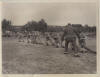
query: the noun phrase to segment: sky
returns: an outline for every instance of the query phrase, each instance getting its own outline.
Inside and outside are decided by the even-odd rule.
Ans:
[[[5,1],[2,5],[2,19],[4,19],[4,18],[8,20],[11,20],[13,25],[15,25],[20,26],[25,24],[29,21],[37,21],[37,22],[41,20],[42,18],[46,21],[48,25],[53,25],[64,26],[68,24],[68,23],[75,24],[83,24],[81,25],[89,24],[87,25],[92,26],[96,25],[97,21],[96,19],[97,15],[97,11],[96,7],[97,7],[95,3],[5,3]]]

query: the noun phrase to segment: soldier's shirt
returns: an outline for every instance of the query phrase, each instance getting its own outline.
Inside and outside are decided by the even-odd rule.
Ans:
[[[67,26],[64,32],[64,38],[66,39],[67,38],[71,38],[76,37],[75,29],[73,27],[69,26]]]

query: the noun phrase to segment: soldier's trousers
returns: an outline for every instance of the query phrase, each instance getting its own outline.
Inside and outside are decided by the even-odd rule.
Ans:
[[[75,53],[79,52],[78,51],[78,48],[76,42],[76,37],[69,37],[65,39],[65,52],[68,52],[68,46],[70,42],[72,46]]]

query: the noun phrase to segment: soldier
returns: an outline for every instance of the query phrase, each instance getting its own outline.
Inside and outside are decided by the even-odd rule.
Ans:
[[[81,52],[85,52],[87,50],[83,48],[86,47],[86,37],[84,33],[82,32],[78,35],[80,36],[79,39],[80,50]]]
[[[36,35],[35,31],[32,31],[31,43],[34,44],[36,44]]]
[[[55,43],[55,45],[57,48],[60,47],[60,43],[59,36],[56,32],[54,36],[54,38],[53,36]]]
[[[48,47],[50,40],[50,36],[48,32],[46,35],[45,33],[46,39],[46,44]]]
[[[69,22],[68,26],[66,26],[64,33],[62,37],[62,41],[65,40],[65,50],[64,54],[70,53],[68,51],[68,47],[69,43],[71,43],[73,47],[74,53],[75,53],[74,56],[79,56],[78,53],[78,48],[76,44],[76,37],[77,37],[75,29],[74,29],[70,23]]]
[[[31,36],[32,36],[30,31],[29,33],[28,31],[27,36],[27,43],[31,43]]]
[[[24,38],[24,36],[22,32],[18,32],[18,36],[19,42],[24,42],[23,36]]]

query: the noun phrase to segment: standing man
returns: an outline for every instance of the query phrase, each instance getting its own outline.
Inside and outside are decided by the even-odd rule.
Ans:
[[[65,50],[64,54],[65,54],[69,53],[68,48],[69,43],[71,43],[73,47],[74,53],[75,53],[74,56],[79,56],[78,53],[78,48],[76,44],[76,37],[77,37],[75,29],[74,29],[70,23],[66,26],[66,27],[64,31],[64,33],[62,37],[62,41],[66,40],[65,41]]]

